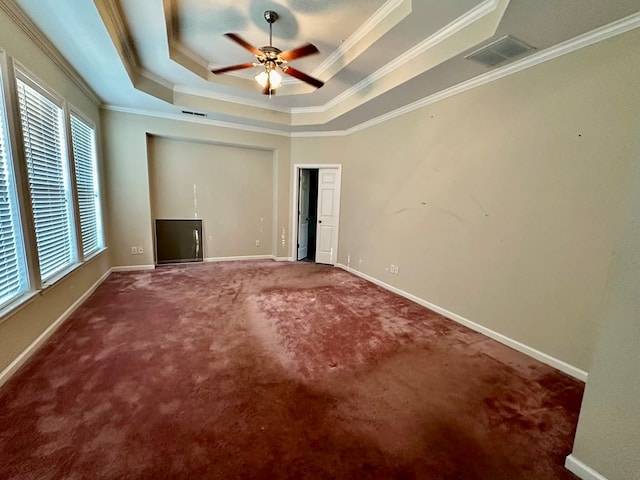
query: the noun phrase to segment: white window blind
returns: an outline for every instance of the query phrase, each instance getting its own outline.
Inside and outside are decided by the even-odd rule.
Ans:
[[[15,183],[11,161],[8,154],[8,150],[5,142],[6,136],[5,132],[6,124],[4,100],[0,90],[0,306],[5,304],[27,289],[28,285],[23,245],[15,188]]]
[[[85,258],[102,247],[102,238],[99,202],[99,196],[95,142],[95,131],[91,126],[75,115],[71,113],[71,131],[78,203],[83,254]]]
[[[20,113],[32,206],[40,268],[41,280],[45,282],[73,262],[75,253],[71,217],[68,175],[67,176],[63,109],[41,93],[20,79],[17,79],[17,87]]]

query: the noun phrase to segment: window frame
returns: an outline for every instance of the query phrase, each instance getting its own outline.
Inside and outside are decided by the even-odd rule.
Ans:
[[[101,193],[103,185],[100,150],[100,132],[95,122],[79,109],[73,107],[70,102],[0,47],[0,93],[4,100],[4,110],[0,112],[5,123],[5,143],[7,162],[12,174],[16,216],[14,240],[22,242],[23,283],[27,287],[0,305],[0,325],[12,317],[39,296],[44,295],[53,287],[80,267],[107,250],[104,211],[104,200]],[[22,124],[18,86],[18,79],[62,109],[61,145],[64,152],[63,162],[64,174],[68,182],[66,192],[69,208],[70,244],[73,261],[43,281],[41,275],[34,216],[32,208],[31,192]],[[96,225],[99,247],[88,255],[83,255],[75,166],[72,141],[71,122],[72,114],[93,130],[93,147],[94,185],[97,196],[96,205],[97,214]]]
[[[69,114],[66,100],[38,78],[19,64],[14,64],[15,106],[18,122],[15,129],[19,132],[20,142],[27,192],[24,202],[29,204],[36,261],[32,267],[42,290],[54,284],[80,265],[77,237],[76,220],[75,189],[73,165],[70,157],[69,144],[70,140],[69,119]],[[26,148],[27,144],[20,107],[18,80],[52,103],[58,108],[61,122],[59,134],[62,178],[65,185],[65,199],[67,206],[67,223],[69,239],[69,256],[65,263],[43,277],[40,259],[40,253],[38,247],[36,221],[33,211],[33,203]]]
[[[77,245],[78,258],[85,262],[99,254],[105,250],[104,221],[103,216],[100,167],[98,149],[98,130],[96,124],[88,117],[73,106],[69,106],[68,111],[68,126],[69,156],[70,166],[73,173],[74,209],[76,219]],[[82,221],[80,207],[80,197],[77,167],[76,162],[76,153],[73,146],[73,135],[72,118],[74,117],[92,131],[92,141],[91,150],[92,156],[91,160],[93,171],[93,194],[95,197],[95,210],[96,248],[88,253],[84,251]]]
[[[28,255],[29,247],[27,241],[28,226],[24,220],[25,216],[21,201],[22,195],[20,170],[15,153],[15,130],[9,127],[13,124],[13,117],[11,109],[12,104],[11,100],[12,94],[9,87],[12,80],[8,60],[4,51],[0,50],[0,118],[0,134],[2,143],[1,147],[4,151],[4,160],[6,164],[7,186],[7,192],[15,253],[16,270],[19,287],[14,293],[3,300],[0,304],[0,315],[12,309],[14,305],[25,301],[33,295],[31,270]]]

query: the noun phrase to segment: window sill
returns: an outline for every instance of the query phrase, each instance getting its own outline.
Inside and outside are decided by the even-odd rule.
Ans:
[[[12,317],[35,300],[39,295],[44,295],[54,287],[61,281],[69,276],[80,267],[90,262],[107,250],[107,246],[95,252],[83,262],[74,263],[53,277],[43,285],[40,290],[31,290],[23,293],[0,308],[0,325]]]
[[[107,251],[108,247],[101,247],[101,248],[97,250],[91,254],[86,258],[85,258],[83,263],[87,263],[91,261],[95,258],[99,256],[106,251]]]
[[[88,258],[81,262],[77,262],[68,266],[68,267],[62,270],[42,284],[41,288],[40,293],[44,295],[53,287],[54,287],[60,282],[69,276],[79,268],[89,263],[106,251],[108,249],[104,246],[103,248],[95,252]]]

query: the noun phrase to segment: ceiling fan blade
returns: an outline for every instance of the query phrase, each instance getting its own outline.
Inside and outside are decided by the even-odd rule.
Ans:
[[[225,37],[226,36],[244,48],[252,53],[257,56],[263,56],[264,54],[257,48],[253,46],[236,34],[232,33],[225,33]]]
[[[217,74],[225,73],[231,71],[245,69],[254,67],[254,63],[246,63],[242,64],[239,64],[212,70],[212,73]]]
[[[311,42],[297,48],[280,53],[279,56],[284,60],[288,62],[295,59],[319,53],[319,51]]]
[[[285,73],[294,77],[313,86],[317,88],[321,88],[325,83],[300,71],[290,66],[282,67],[282,69]]]

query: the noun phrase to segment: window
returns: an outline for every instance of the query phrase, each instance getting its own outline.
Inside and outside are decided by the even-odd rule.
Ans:
[[[15,90],[5,90],[2,76],[7,65],[5,53],[0,50],[0,312],[5,313],[29,298],[39,289],[52,284],[79,264],[81,250],[82,261],[104,249],[101,213],[95,126],[79,112],[69,112],[65,101],[35,80],[19,67],[15,68]],[[17,122],[7,120],[14,110],[18,115]],[[32,256],[26,245],[35,245]],[[25,179],[24,185],[16,179]]]
[[[95,133],[94,129],[79,117],[72,113],[70,117],[71,121],[71,131],[79,213],[83,256],[84,258],[99,250],[102,246],[102,238],[100,212],[100,205],[96,158]]]
[[[23,292],[27,290],[28,286],[23,240],[15,186],[12,164],[6,141],[6,122],[4,98],[0,89],[0,306],[4,305]]]
[[[21,78],[17,78],[17,88],[27,172],[40,268],[41,281],[44,283],[73,263],[75,259],[74,237],[72,226],[72,215],[64,131],[64,110],[42,91],[38,90]]]

